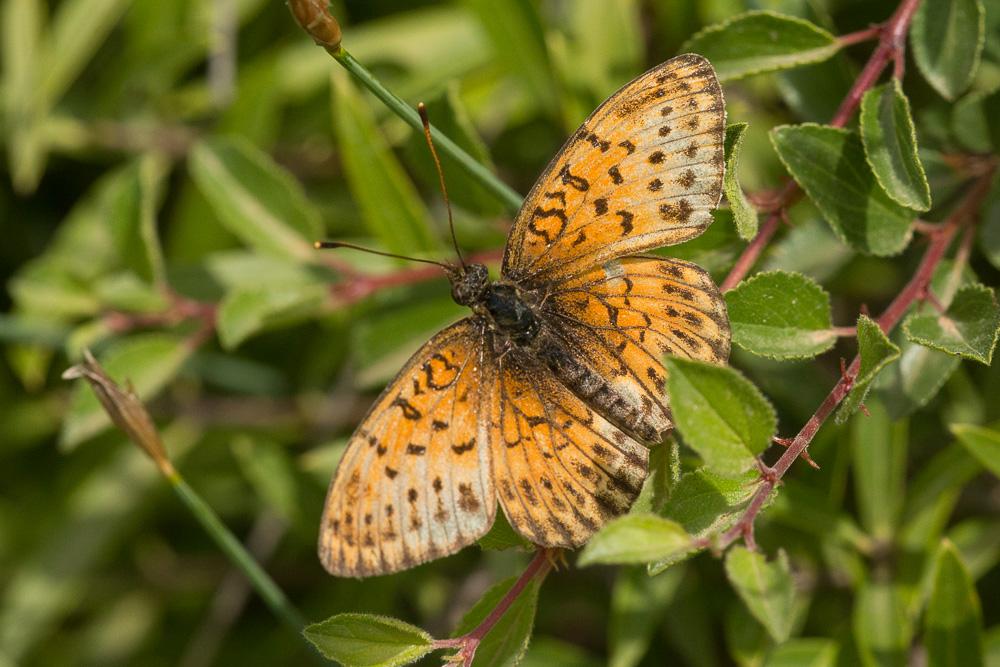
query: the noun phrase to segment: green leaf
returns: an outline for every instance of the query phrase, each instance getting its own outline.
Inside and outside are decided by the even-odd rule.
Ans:
[[[329,288],[325,284],[315,284],[276,286],[269,288],[240,289],[229,292],[220,304],[217,317],[217,325],[220,342],[227,349],[233,349],[245,340],[266,329],[299,322],[322,312],[329,299]]]
[[[652,638],[667,606],[673,601],[684,574],[683,568],[675,568],[655,577],[650,577],[645,568],[629,567],[619,569],[612,591],[608,637],[609,651],[608,666],[613,667],[635,667],[647,652]]]
[[[222,224],[245,243],[262,251],[300,261],[315,261],[313,245],[321,233],[321,223],[318,215],[306,198],[300,185],[268,156],[244,140],[232,137],[210,139],[195,146],[188,161],[191,175],[202,194],[209,202]]]
[[[864,402],[873,383],[881,371],[900,356],[900,348],[892,343],[875,321],[865,315],[861,315],[858,320],[857,331],[858,348],[861,359],[860,368],[852,386],[837,412],[835,418],[836,424],[842,424],[854,414]]]
[[[973,582],[954,545],[945,540],[938,551],[935,564],[933,582],[924,620],[924,641],[928,652],[929,664],[937,666],[959,666],[983,664],[983,644],[982,640],[980,602]]]
[[[174,378],[190,355],[192,348],[183,338],[165,333],[147,333],[134,335],[117,341],[108,347],[99,355],[101,363],[109,376],[119,383],[130,382],[141,400],[147,401],[153,398]],[[67,450],[74,448],[82,442],[98,434],[110,426],[110,421],[89,386],[83,382],[78,382],[62,427],[60,446]]]
[[[699,453],[711,471],[724,475],[734,476],[742,473],[755,465],[755,456],[769,446],[776,429],[776,416],[773,408],[756,387],[734,369],[669,356],[665,361],[668,372],[667,386],[674,420],[686,444]]]
[[[578,565],[583,566],[598,564],[637,564],[646,563],[686,553],[692,550],[692,539],[680,525],[673,521],[649,514],[629,514],[615,519],[608,523],[592,537],[579,556]]]
[[[342,663],[346,667],[394,667],[411,663],[432,651],[432,637],[422,629],[393,618],[364,614],[347,613],[333,616],[324,621],[307,626],[302,633],[326,658]]]
[[[826,60],[840,49],[833,35],[805,20],[768,11],[751,11],[734,17],[724,22],[707,27],[688,40],[679,50],[683,53],[691,52],[701,54],[711,61],[720,79],[726,81],[764,72],[786,69]]]
[[[902,667],[907,664],[906,657],[913,634],[912,622],[907,612],[905,602],[899,588],[883,582],[864,583],[856,596],[853,617],[854,636],[862,663],[867,667],[895,665]]]
[[[778,271],[755,274],[725,294],[734,343],[755,354],[776,359],[808,358],[819,354],[833,347],[837,337],[832,328],[830,298],[826,291],[811,279],[801,274]]]
[[[765,664],[765,659],[774,643],[765,627],[754,618],[742,601],[733,599],[726,606],[723,619],[723,628],[726,646],[733,661],[740,667],[760,667]]]
[[[912,213],[889,198],[879,185],[866,162],[862,143],[856,134],[845,130],[813,124],[781,126],[771,131],[772,141],[784,165],[814,203],[840,239],[861,251],[878,256],[887,256],[899,253],[907,244],[911,235]]]
[[[476,542],[483,550],[504,550],[512,548],[519,548],[527,550],[533,549],[534,545],[518,533],[511,525],[502,511],[498,511],[490,530]]]
[[[496,667],[517,665],[525,654],[532,633],[541,579],[535,577],[518,596],[501,618],[482,639],[476,651],[473,667]],[[469,633],[483,622],[517,581],[517,577],[511,577],[492,586],[464,616],[452,634],[453,637],[458,637]]]
[[[747,199],[738,180],[739,160],[747,123],[736,123],[726,127],[725,144],[725,172],[723,186],[724,192],[729,203],[735,225],[740,238],[748,241],[756,236],[758,224],[757,212]]]
[[[801,638],[788,641],[772,651],[766,660],[765,667],[833,667],[838,664],[837,659],[839,651],[839,645],[833,639],[817,638]]]
[[[903,330],[911,341],[954,355],[974,360],[990,366],[1000,327],[1000,309],[993,289],[980,284],[973,284],[959,290],[944,314],[911,314],[904,323]]]
[[[955,424],[950,426],[950,430],[964,447],[971,454],[988,470],[995,476],[1000,478],[1000,431],[971,424]]]
[[[290,525],[299,515],[299,500],[293,464],[286,450],[279,443],[255,436],[238,435],[230,445],[243,473],[265,505],[275,511]]]
[[[970,85],[978,65],[984,42],[985,13],[981,0],[935,0],[920,3],[914,16],[910,32],[911,44],[916,64],[932,87],[948,100],[953,100]]]
[[[698,537],[727,530],[737,518],[740,511],[755,493],[756,489],[753,483],[757,477],[756,471],[750,471],[742,477],[733,478],[720,476],[704,468],[683,474],[662,511],[662,515],[677,522],[690,534]]]
[[[867,160],[877,180],[888,196],[899,204],[918,211],[928,211],[931,206],[931,195],[926,176],[917,151],[916,132],[910,112],[909,102],[902,90],[899,80],[894,78],[891,82],[871,89],[864,94],[861,104],[860,130]]]
[[[783,551],[779,551],[776,560],[768,562],[763,554],[751,551],[742,546],[736,546],[728,550],[725,561],[725,569],[727,577],[750,612],[767,630],[776,642],[783,642],[789,637],[794,619],[795,605],[795,592],[787,557]]]
[[[384,247],[393,252],[413,254],[437,249],[439,245],[435,239],[429,222],[430,217],[412,182],[408,178],[376,126],[371,110],[359,94],[346,72],[335,70],[333,78],[333,113],[335,134],[348,183],[370,233],[378,239]]]
[[[870,416],[855,419],[851,424],[852,474],[858,513],[865,529],[875,540],[888,541],[897,529],[905,495],[905,488],[908,436],[906,421],[893,422],[884,407],[877,401],[870,406]]]
[[[951,107],[950,128],[952,134],[961,146],[972,152],[983,153],[994,152],[1000,145],[1000,129],[993,120],[1000,112],[1000,87],[989,90],[974,90],[965,95]]]

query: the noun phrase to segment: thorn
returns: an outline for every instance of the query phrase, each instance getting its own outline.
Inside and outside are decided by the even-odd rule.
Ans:
[[[788,438],[781,438],[776,436],[772,438],[773,442],[778,445],[786,448],[790,446],[794,441],[794,439]]]
[[[866,303],[862,303],[860,307],[860,313],[866,316],[870,316],[870,312],[867,304]]]
[[[807,463],[811,467],[816,470],[821,470],[820,466],[812,459],[808,452],[808,449],[804,449],[800,454],[799,457]]]
[[[847,373],[846,361],[842,356],[839,361],[841,380],[843,383],[843,392],[849,392],[853,386],[854,378]]]
[[[865,416],[870,418],[871,414],[869,410],[865,404],[863,403],[862,403],[858,405],[859,409]]]
[[[757,460],[757,467],[760,474],[760,479],[766,483],[770,484],[772,487],[777,484],[779,477],[773,468],[765,464],[759,457]]]

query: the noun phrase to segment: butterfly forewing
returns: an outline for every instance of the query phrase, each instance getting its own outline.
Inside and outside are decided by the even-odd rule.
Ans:
[[[503,264],[503,275],[526,286],[540,286],[560,276],[569,276],[613,258],[639,253],[651,248],[679,243],[700,234],[711,222],[710,211],[717,206],[721,195],[725,114],[721,89],[710,63],[700,56],[683,54],[634,79],[604,102],[563,146],[529,194],[510,233]]]
[[[408,363],[380,397],[349,442],[328,493],[321,529],[319,551],[322,563],[331,573],[343,576],[366,576],[397,571],[457,551],[488,531],[495,514],[496,501],[489,469],[488,437],[480,422],[481,406],[486,398],[481,381],[484,336],[480,324],[468,318],[435,335]]]
[[[491,425],[492,474],[500,502],[511,525],[528,540],[545,547],[574,547],[583,544],[596,530],[610,519],[626,512],[639,491],[646,475],[647,449],[588,406],[559,382],[552,372],[531,357],[513,351],[498,362],[493,379],[489,384]]]

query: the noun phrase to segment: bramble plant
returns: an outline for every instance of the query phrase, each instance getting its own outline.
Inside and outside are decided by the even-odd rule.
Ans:
[[[3,209],[5,305],[0,324],[6,362],[0,374],[4,498],[0,500],[0,664],[286,664],[327,658],[352,667],[450,659],[468,665],[953,665],[1000,664],[1000,375],[992,361],[1000,325],[1000,1],[988,0],[543,2],[467,0],[412,9],[402,2],[365,3],[114,0],[5,0],[2,6]],[[466,259],[495,266],[522,196],[566,137],[606,97],[631,78],[681,52],[705,55],[719,75],[727,105],[723,204],[705,235],[659,252],[707,268],[724,293],[734,344],[729,368],[671,357],[665,360],[675,431],[649,454],[649,476],[629,513],[609,522],[577,553],[535,549],[499,517],[475,548],[406,572],[362,581],[330,578],[314,555],[323,493],[350,434],[381,387],[428,336],[460,315],[440,269],[379,257],[314,250],[318,238],[346,239],[391,252],[450,260],[445,214],[415,104],[426,101]]]

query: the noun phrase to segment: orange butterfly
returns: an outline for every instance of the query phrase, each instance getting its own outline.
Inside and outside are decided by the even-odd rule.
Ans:
[[[485,265],[449,268],[453,299],[474,313],[437,334],[415,354],[378,399],[349,442],[330,487],[321,524],[319,554],[324,567],[334,575],[361,577],[395,572],[456,551],[481,537],[492,526],[498,501],[511,525],[528,540],[544,547],[578,547],[611,518],[628,511],[647,474],[647,443],[656,444],[671,427],[662,358],[666,353],[724,364],[729,354],[730,334],[723,298],[705,270],[682,260],[635,255],[652,248],[683,242],[704,232],[721,197],[725,114],[721,89],[711,64],[700,56],[683,54],[634,79],[600,105],[556,155],[527,197],[508,238],[500,280],[491,283]]]

